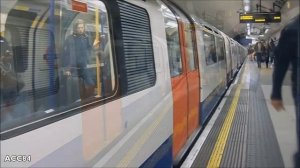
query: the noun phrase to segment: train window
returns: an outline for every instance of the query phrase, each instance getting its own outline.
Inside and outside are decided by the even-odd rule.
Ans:
[[[167,42],[168,51],[169,61],[170,71],[171,77],[174,77],[179,75],[182,74],[182,62],[180,48],[179,35],[178,24],[175,16],[171,11],[171,10],[164,5],[161,5],[161,9],[163,13],[164,17],[165,27]]]
[[[216,38],[217,44],[216,52],[217,54],[218,60],[221,61],[225,60],[225,49],[224,51],[225,44],[223,38],[218,37]]]
[[[185,47],[187,54],[187,58],[189,70],[192,71],[196,69],[196,57],[194,51],[192,36],[192,29],[191,24],[185,24],[185,31],[184,29],[185,35]]]
[[[215,43],[214,35],[213,35],[209,33],[205,32],[203,33],[204,41],[204,45],[205,55],[206,65],[211,65],[217,62],[216,50]]]
[[[125,71],[127,80],[126,87],[122,92],[128,95],[148,88],[153,86],[156,81],[156,77],[152,40],[149,15],[145,9],[123,1],[117,1],[120,9],[121,29],[124,47],[124,51]]]
[[[74,8],[74,1],[61,1],[18,0],[3,4],[5,10],[1,10],[1,27],[5,28],[5,31],[1,33],[1,51],[5,47],[6,54],[1,56],[1,107],[1,132],[19,126],[56,114],[64,112],[113,95],[116,85],[114,61],[110,41],[110,37],[108,19],[108,15],[105,4],[100,1],[87,1],[81,4],[84,8]],[[17,68],[18,64],[23,64],[22,70]]]

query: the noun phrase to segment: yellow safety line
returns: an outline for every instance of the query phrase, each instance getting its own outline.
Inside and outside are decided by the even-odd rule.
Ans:
[[[146,141],[150,139],[150,137],[155,129],[157,129],[158,126],[162,121],[164,117],[167,113],[169,110],[170,106],[168,105],[166,105],[166,106],[160,114],[159,114],[157,119],[149,126],[135,143],[132,147],[125,155],[123,159],[118,163],[117,167],[128,167],[130,163],[136,156],[141,148],[146,142]]]
[[[215,145],[212,153],[208,164],[207,167],[209,168],[213,168],[220,167],[221,160],[223,155],[225,146],[227,141],[231,126],[234,118],[235,112],[239,98],[240,94],[240,85],[238,85],[236,92],[228,113],[222,127],[216,143]]]

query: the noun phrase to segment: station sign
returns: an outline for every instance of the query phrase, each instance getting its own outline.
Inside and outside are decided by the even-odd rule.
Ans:
[[[239,17],[240,23],[277,23],[281,22],[281,13],[279,12],[272,12],[270,13],[250,13],[240,14]]]
[[[86,14],[87,10],[87,3],[80,2],[75,0],[73,0],[71,1],[72,5],[72,10],[74,11],[81,12],[85,12]]]

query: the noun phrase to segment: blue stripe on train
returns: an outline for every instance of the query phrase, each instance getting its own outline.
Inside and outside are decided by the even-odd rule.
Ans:
[[[208,118],[215,106],[219,99],[217,96],[213,96],[216,94],[214,94],[210,96],[201,103],[201,113],[200,117],[201,125],[203,125]]]
[[[221,99],[226,90],[225,86],[226,85],[222,82],[206,99],[202,102],[200,108],[201,106],[200,121],[202,126],[206,121],[210,115],[213,111],[216,106]]]
[[[158,167],[172,167],[172,136],[170,136],[153,154],[140,166],[141,168]]]

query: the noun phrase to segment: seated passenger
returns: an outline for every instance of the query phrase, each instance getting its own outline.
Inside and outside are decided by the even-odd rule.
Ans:
[[[13,58],[12,51],[7,41],[4,37],[0,36],[0,47],[1,51],[0,60],[0,81],[1,81],[0,85],[1,101],[0,105],[1,109],[1,123],[8,120],[6,119],[9,118],[15,118],[23,114],[18,115],[21,113],[26,109],[16,109],[15,107],[16,101],[18,97],[19,92],[24,86],[24,82],[19,78],[18,78],[17,74],[14,69],[13,64]],[[15,117],[12,116],[14,115]]]
[[[0,90],[1,88],[1,104],[9,105],[13,103],[16,98],[19,91],[24,87],[24,83],[22,80],[18,79],[17,74],[14,70],[13,63],[13,58],[12,51],[8,43],[4,37],[0,36],[0,46],[1,50],[0,61],[1,77],[0,75],[1,81],[1,85]]]

